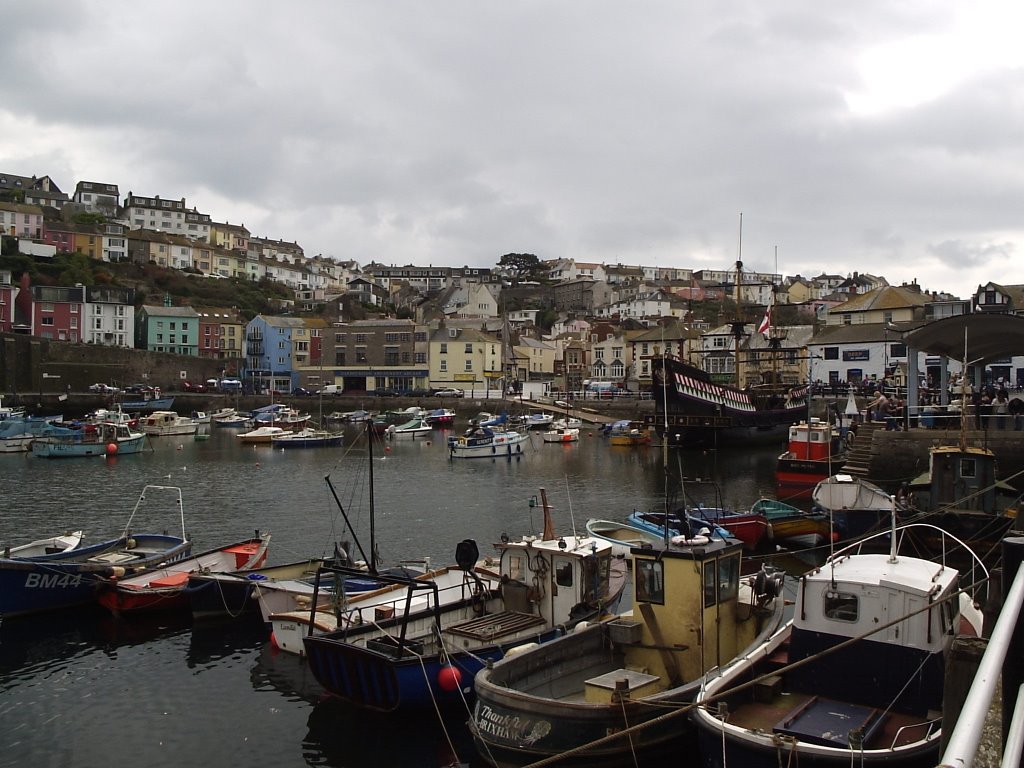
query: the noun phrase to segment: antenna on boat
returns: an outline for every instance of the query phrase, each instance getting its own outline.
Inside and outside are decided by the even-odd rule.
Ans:
[[[574,516],[567,474],[564,477],[566,487],[570,519],[572,527],[573,537],[578,539]]]
[[[890,496],[890,544],[889,563],[897,563],[896,522],[896,498],[894,494]]]

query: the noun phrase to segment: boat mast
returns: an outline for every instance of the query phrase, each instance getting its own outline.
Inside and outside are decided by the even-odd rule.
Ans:
[[[734,340],[734,369],[735,385],[737,389],[741,388],[740,373],[740,341],[744,331],[744,324],[741,312],[741,303],[742,261],[742,211],[739,220],[739,235],[737,260],[735,264],[735,292],[736,316],[731,325],[731,330]]]
[[[372,420],[368,419],[366,423],[368,443],[369,469],[368,477],[369,481],[369,515],[370,557],[368,562],[370,574],[377,575],[377,548],[375,538],[375,517],[374,494],[373,459],[373,453],[372,449],[374,433],[372,426]]]

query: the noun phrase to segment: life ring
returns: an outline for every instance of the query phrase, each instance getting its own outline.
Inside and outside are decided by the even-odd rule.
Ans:
[[[689,538],[683,535],[678,535],[671,537],[670,542],[675,545],[681,545],[692,546],[705,545],[711,542],[710,541],[709,537],[702,535],[696,535]]]

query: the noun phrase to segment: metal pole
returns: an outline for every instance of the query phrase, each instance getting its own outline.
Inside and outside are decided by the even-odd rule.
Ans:
[[[993,698],[999,674],[1010,649],[1013,636],[1023,634],[1016,628],[1024,596],[1024,569],[1018,569],[1013,577],[1012,584],[1005,598],[1003,608],[989,641],[989,645],[980,663],[977,674],[962,708],[957,724],[947,743],[940,765],[952,768],[970,768],[976,755],[987,713]],[[1011,565],[1010,550],[1017,550],[1017,558],[1012,567],[1019,565],[1021,557],[1024,553],[1024,537],[1006,538],[1003,543],[1003,557],[1009,576]],[[1011,687],[1014,693],[1019,686],[1019,680]],[[1004,679],[1004,692],[1010,681]],[[1004,719],[1008,715],[1004,706]]]

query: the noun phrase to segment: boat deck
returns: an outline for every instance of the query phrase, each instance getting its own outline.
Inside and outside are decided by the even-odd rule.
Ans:
[[[873,708],[823,698],[809,693],[773,691],[775,681],[770,678],[764,684],[756,687],[754,698],[738,705],[730,703],[728,720],[730,724],[750,730],[796,737],[803,741],[829,746],[846,747],[849,730],[860,727],[865,735],[864,746],[868,749],[884,749],[912,744],[925,736],[930,728],[938,728],[939,713],[931,713],[931,718],[919,717],[904,713],[886,712]]]
[[[444,630],[451,634],[472,639],[483,643],[487,643],[516,634],[524,630],[530,629],[541,626],[547,622],[541,617],[536,615],[513,611],[503,611],[503,612],[481,616],[448,627]]]

